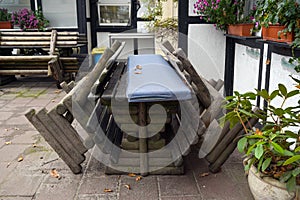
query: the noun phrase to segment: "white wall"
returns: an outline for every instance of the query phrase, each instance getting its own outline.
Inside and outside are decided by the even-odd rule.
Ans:
[[[219,79],[224,79],[225,58],[225,38],[224,33],[215,29],[213,25],[207,24],[190,24],[188,31],[188,56],[190,60],[195,67],[198,73],[205,77],[208,80],[212,78],[216,80]]]
[[[233,90],[235,91],[239,91],[240,93],[244,93],[250,91],[255,92],[255,88],[258,88],[258,78],[259,70],[260,50],[256,49],[245,46],[244,45],[236,44],[235,62],[234,69],[234,79]]]

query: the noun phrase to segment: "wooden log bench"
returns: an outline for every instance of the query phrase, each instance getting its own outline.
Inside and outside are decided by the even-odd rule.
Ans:
[[[80,63],[76,55],[72,54],[75,51],[79,52],[80,47],[84,46],[87,42],[85,36],[76,32],[59,32],[55,30],[47,32],[18,32],[14,31],[10,32],[4,31],[0,32],[0,52],[5,52],[0,54],[0,75],[24,75],[41,74],[51,76],[60,83],[66,80],[70,79],[70,74],[77,72],[80,66]],[[17,49],[19,53],[15,55],[11,53],[13,49]]]
[[[111,64],[115,62],[111,59],[122,44],[116,41],[112,47],[107,49],[106,50],[100,60],[89,74],[76,83],[72,82],[68,84],[64,81],[61,85],[67,93],[67,94],[55,107],[48,111],[45,108],[39,111],[31,110],[25,114],[27,118],[69,167],[73,173],[80,173],[82,170],[81,164],[85,159],[84,153],[95,145],[93,138],[94,134],[87,125],[89,119],[96,105],[94,99],[89,101],[88,96],[84,91],[82,94],[82,89],[87,87],[91,88],[103,71],[105,69],[110,68]],[[72,125],[74,119],[85,129],[88,134],[84,141]],[[104,78],[98,88],[103,89],[106,84],[109,78]],[[98,113],[102,115],[106,113],[105,110]],[[102,123],[105,125],[108,123]]]

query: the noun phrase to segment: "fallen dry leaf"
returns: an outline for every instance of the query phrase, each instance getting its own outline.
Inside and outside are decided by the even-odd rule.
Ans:
[[[266,61],[266,65],[269,65],[271,61],[269,59]]]
[[[129,173],[128,176],[131,177],[135,177],[137,175],[133,173]]]
[[[137,176],[135,180],[137,181],[137,182],[141,180],[142,178],[142,176],[138,176],[138,178]]]
[[[104,192],[108,193],[113,192],[113,190],[105,188],[104,191]]]
[[[141,65],[137,65],[136,68],[137,69],[141,70],[142,68],[142,66]]]
[[[61,93],[62,90],[56,90],[55,93],[57,94]]]
[[[200,178],[201,177],[209,176],[209,173],[208,172],[200,174]]]
[[[126,184],[123,186],[129,190],[131,190],[131,188],[129,184]]]
[[[17,161],[20,162],[24,160],[25,159],[21,156],[20,156]]]
[[[60,179],[60,175],[58,173],[56,169],[51,169],[50,172],[50,174],[52,177]]]
[[[6,143],[5,141],[5,145],[11,145],[13,143],[11,141],[7,141]]]
[[[300,84],[295,87],[299,89],[300,89]]]

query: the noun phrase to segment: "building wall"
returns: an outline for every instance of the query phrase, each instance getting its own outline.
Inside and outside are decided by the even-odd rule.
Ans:
[[[225,54],[225,38],[224,33],[215,29],[213,25],[209,24],[190,24],[188,32],[188,56],[190,60],[195,67],[198,73],[207,79],[216,79],[214,80],[220,79],[224,79]]]

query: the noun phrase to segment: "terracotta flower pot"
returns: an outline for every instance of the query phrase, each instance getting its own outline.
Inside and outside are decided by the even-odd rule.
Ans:
[[[0,21],[0,29],[12,29],[13,28],[13,24],[9,21]]]
[[[262,35],[263,39],[268,40],[270,40],[278,42],[292,42],[294,38],[294,34],[290,32],[284,33],[283,32],[278,35],[278,31],[279,32],[285,29],[285,26],[277,25],[269,25],[269,27],[268,28],[264,27],[262,27]]]
[[[253,28],[253,24],[249,24],[251,23],[247,24],[239,24],[229,25],[228,28],[228,34],[240,36],[251,36],[251,29]]]
[[[252,165],[250,168],[248,176],[248,181],[250,190],[254,198],[254,199],[259,200],[263,199],[274,200],[280,199],[281,200],[293,200],[295,197],[295,192],[293,192],[289,193],[286,188],[285,184],[282,183],[277,180],[270,177],[263,177],[263,175],[259,172],[257,172],[257,169]]]

